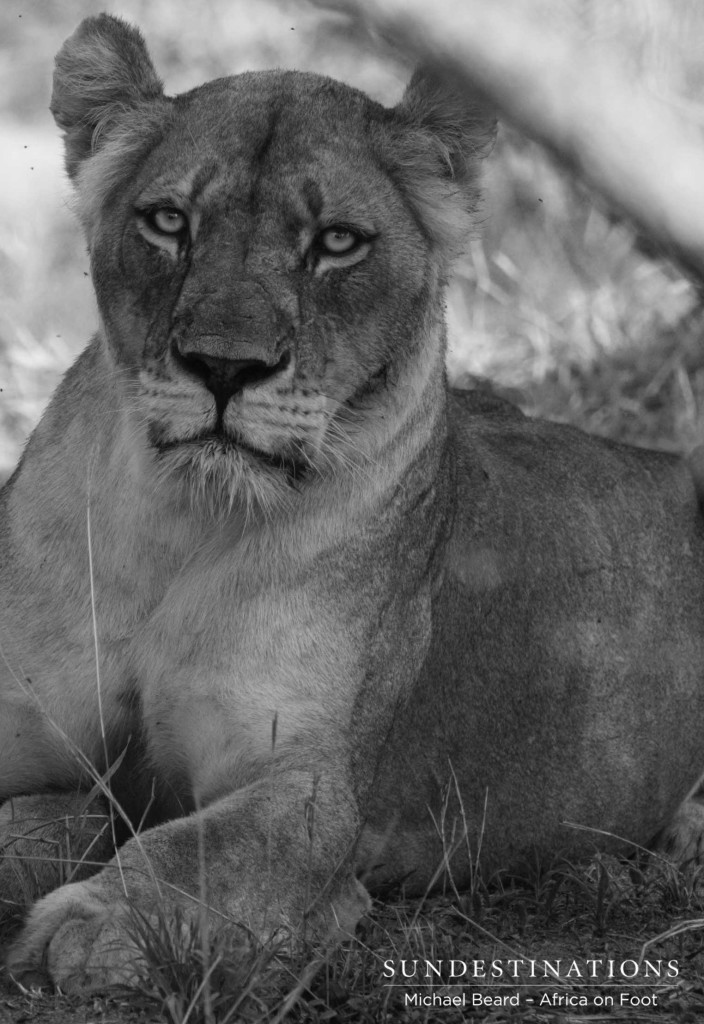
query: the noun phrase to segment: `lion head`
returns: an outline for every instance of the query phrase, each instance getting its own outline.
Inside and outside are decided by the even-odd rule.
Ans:
[[[465,99],[449,96],[430,74],[416,73],[399,105],[389,110],[349,86],[316,75],[287,71],[243,74],[221,79],[174,98],[165,96],[139,33],[111,15],[85,20],[57,57],[51,111],[65,132],[67,169],[76,187],[78,211],[86,232],[107,360],[138,432],[163,477],[181,481],[215,508],[270,509],[317,478],[348,468],[360,451],[370,456],[366,425],[389,413],[389,397],[378,398],[393,382],[402,408],[404,389],[422,386],[418,368],[441,363],[441,287],[450,260],[466,237],[477,202],[477,159],[491,144],[494,121]]]

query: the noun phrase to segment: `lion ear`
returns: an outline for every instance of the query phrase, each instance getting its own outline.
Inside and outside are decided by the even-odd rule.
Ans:
[[[413,74],[397,111],[408,123],[425,132],[433,141],[440,164],[439,171],[461,184],[469,174],[472,178],[476,173],[478,162],[490,152],[496,136],[496,118],[469,89],[468,85],[449,73],[441,73],[426,67],[419,67]]]
[[[480,195],[479,178],[481,160],[491,151],[496,136],[496,117],[469,89],[467,83],[451,75],[420,67],[415,71],[400,103],[394,110],[395,120],[400,129],[396,135],[396,174],[432,240],[453,256],[461,249],[471,231],[472,217],[478,207]]]
[[[73,179],[81,162],[99,147],[101,140],[118,118],[130,109],[163,97],[162,84],[156,74],[141,34],[122,20],[113,16],[103,14],[83,20],[73,35],[66,40],[56,57],[52,97],[50,108],[57,125],[65,131],[66,165],[69,174]]]

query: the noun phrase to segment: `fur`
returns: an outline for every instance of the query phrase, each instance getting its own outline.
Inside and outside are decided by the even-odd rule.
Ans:
[[[324,936],[350,932],[372,893],[397,885],[422,893],[443,865],[461,885],[480,867],[511,866],[532,852],[584,854],[608,832],[643,845],[665,826],[701,772],[704,716],[704,532],[696,489],[686,465],[673,458],[598,441],[565,427],[527,420],[511,406],[483,395],[448,393],[444,373],[443,281],[477,209],[477,159],[490,147],[494,120],[434,76],[416,74],[400,106],[388,111],[351,88],[313,75],[276,71],[218,80],[170,101],[163,96],[139,33],[103,15],[83,23],[58,54],[53,102],[90,247],[101,328],[61,385],[0,500],[0,800],[14,798],[13,832],[56,789],[64,807],[94,785],[110,798],[129,840],[93,878],[62,886],[36,903],[9,960],[14,974],[45,969],[64,990],[133,980],[140,967],[129,934],[129,911],[196,914],[200,904],[265,936],[285,925],[294,937],[303,921]],[[324,245],[331,226],[355,243],[337,255]],[[153,210],[179,210],[175,231],[162,232]],[[0,863],[0,895],[13,887],[12,860]]]

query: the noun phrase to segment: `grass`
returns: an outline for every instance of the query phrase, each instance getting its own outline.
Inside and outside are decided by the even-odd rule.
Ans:
[[[164,1020],[174,1024],[222,1024],[279,1021],[343,1024],[461,1020],[524,1021],[528,1024],[585,1019],[625,1020],[697,1021],[704,1012],[704,939],[700,872],[680,871],[660,862],[649,865],[597,854],[591,864],[575,865],[563,860],[527,863],[520,872],[478,884],[472,893],[447,893],[421,902],[398,899],[375,907],[358,928],[356,939],[329,953],[309,946],[292,956],[281,942],[259,947],[241,928],[219,926],[208,929],[205,940],[198,925],[181,919],[151,921],[134,911],[133,932],[146,963],[141,984],[134,991],[92,995],[87,1002],[35,991],[8,992],[5,1000],[27,1014],[26,1019],[68,1021],[88,1005],[95,1020]],[[496,960],[510,976],[463,985],[457,977],[463,966],[489,974]],[[604,961],[596,979],[575,976],[574,962],[584,974],[593,960]],[[426,1006],[419,1000],[463,998],[467,1006]],[[626,973],[649,970],[649,978],[621,978],[619,964],[626,963]],[[519,1005],[498,1006],[495,1000],[518,995]],[[671,922],[689,921],[698,918],[696,926],[668,928]],[[559,982],[552,976],[559,960],[562,964]],[[678,973],[666,969],[675,960]],[[607,978],[611,961],[615,979]]]
[[[470,893],[449,893],[410,903],[400,898],[374,908],[347,946],[333,952],[308,947],[293,957],[280,947],[245,944],[240,928],[210,930],[205,936],[187,922],[148,921],[136,914],[133,927],[148,967],[138,992],[92,996],[87,1002],[43,991],[22,991],[0,978],[0,1020],[36,1022],[163,1020],[183,1024],[269,1021],[287,1012],[286,1020],[308,1022],[524,1021],[528,1024],[579,1019],[697,1021],[704,1015],[704,911],[697,872],[598,855],[588,864],[529,862],[517,876],[477,880]],[[452,379],[464,383],[486,379],[528,411],[575,424],[603,436],[673,451],[687,452],[704,437],[704,351],[701,345],[704,312],[697,288],[530,142],[504,129],[487,168],[488,194],[478,232],[452,286],[447,304],[452,340],[448,363]],[[95,316],[82,241],[65,205],[57,136],[45,112],[52,55],[90,5],[86,0],[28,6],[11,0],[0,13],[4,73],[0,125],[5,151],[5,189],[0,201],[0,477],[8,473],[60,375],[94,328]],[[368,57],[326,52],[301,12],[212,0],[183,29],[190,14],[182,3],[126,1],[119,10],[142,24],[173,92],[238,67],[281,64],[326,70],[384,96],[398,93],[397,75]],[[613,1007],[539,1004],[542,992],[578,997],[584,990],[574,978],[555,985],[529,978],[532,1004],[434,1008],[406,1005],[405,994],[428,995],[428,986],[411,977],[404,989],[388,987],[384,961],[531,959],[640,959],[678,960],[678,978],[656,980],[646,991],[658,996],[658,1007],[621,1006],[617,997],[631,986],[622,980],[587,992],[616,998]],[[647,70],[667,68],[667,83],[700,115],[702,16],[694,2],[680,4],[678,18],[663,0],[615,5],[594,0],[589,17],[629,23],[619,38],[630,60],[652,58]],[[446,972],[432,987],[440,996],[462,993]],[[477,989],[488,996],[504,993],[494,978]],[[643,11],[651,14],[658,31],[648,33]],[[58,861],[71,863],[70,851],[63,848]]]
[[[104,814],[98,813],[94,801],[97,792],[93,791],[76,801],[76,805],[70,814],[61,815],[47,802],[22,821],[15,819],[13,801],[7,801],[0,812],[0,832],[3,842],[2,852],[5,865],[9,865],[12,875],[11,891],[9,885],[3,885],[0,900],[0,943],[3,936],[13,933],[23,918],[27,908],[49,889],[78,880],[93,873],[97,859],[105,856],[106,835],[110,822]],[[5,816],[5,812],[9,809],[10,821]]]
[[[303,1024],[485,1020],[533,1024],[584,1019],[634,1020],[697,1021],[704,1009],[704,866],[675,867],[664,858],[636,847],[630,857],[601,853],[596,835],[592,860],[577,864],[562,856],[530,856],[511,873],[501,871],[487,879],[474,870],[469,890],[456,890],[450,871],[441,871],[450,855],[449,843],[436,877],[445,876],[444,891],[417,901],[400,896],[375,904],[348,941],[334,948],[322,948],[309,941],[293,945],[284,929],[264,944],[238,923],[180,911],[148,916],[140,906],[131,906],[128,928],[131,949],[135,949],[131,988],[73,997],[47,991],[40,974],[19,986],[0,974],[0,1003],[26,1015],[20,1019],[70,1024],[90,1007],[91,1020],[165,1021],[171,1024],[258,1024],[287,1021]],[[22,830],[30,838],[18,857],[18,897],[32,899],[38,888],[31,848],[35,831]],[[57,857],[69,881],[85,845],[78,826],[62,832]],[[443,819],[442,831],[465,847],[464,822]],[[105,826],[103,817],[89,827],[92,836]],[[9,938],[16,912],[0,932]],[[84,812],[95,813],[88,800]]]
[[[697,288],[664,259],[649,251],[629,226],[600,209],[579,184],[569,178],[538,147],[505,130],[488,165],[484,238],[474,242],[450,292],[449,315],[451,346],[448,363],[451,377],[461,382],[468,374],[488,379],[531,414],[547,416],[620,441],[686,453],[704,436],[701,411],[704,392],[703,358],[700,342],[703,314]]]

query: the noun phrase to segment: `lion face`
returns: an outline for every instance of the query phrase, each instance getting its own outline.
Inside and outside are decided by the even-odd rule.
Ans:
[[[312,479],[341,469],[360,447],[359,433],[389,387],[400,387],[433,335],[427,309],[439,320],[440,286],[452,232],[438,221],[454,173],[448,148],[421,123],[414,92],[393,112],[340,83],[297,72],[255,73],[219,80],[172,100],[163,96],[140,37],[114,18],[89,19],[79,30],[92,46],[72,36],[57,60],[53,108],[59,124],[67,129],[67,164],[76,181],[106,343],[132,411],[162,472],[183,478],[200,493],[216,492],[228,508],[239,501],[266,507]],[[78,58],[83,66],[91,54],[104,66],[102,92],[115,90],[114,103],[90,106],[90,94],[68,94]],[[467,192],[455,184],[458,211],[467,207]],[[118,81],[114,64],[129,57]],[[132,85],[125,104],[125,74]]]
[[[341,439],[338,423],[397,372],[406,356],[431,266],[430,248],[376,156],[373,138],[383,113],[363,97],[313,77],[277,73],[243,76],[202,88],[178,101],[164,132],[144,158],[127,190],[122,185],[114,203],[108,199],[97,217],[92,252],[99,303],[115,361],[133,378],[137,405],[146,423],[149,441],[163,464],[178,471],[191,467],[207,477],[228,477],[233,495],[245,485],[297,481],[329,467]],[[340,99],[353,116],[340,125]],[[381,330],[377,311],[383,307],[390,330]]]

